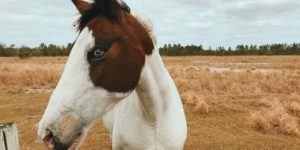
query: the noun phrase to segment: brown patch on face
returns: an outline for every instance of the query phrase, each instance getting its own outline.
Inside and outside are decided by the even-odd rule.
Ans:
[[[122,11],[119,15],[117,21],[112,21],[103,16],[98,16],[92,21],[90,23],[88,27],[93,31],[93,35],[96,41],[96,46],[99,44],[106,43],[111,46],[107,50],[107,54],[105,58],[101,60],[89,60],[90,64],[90,76],[92,81],[96,86],[100,86],[111,92],[127,92],[134,89],[137,85],[139,81],[141,72],[145,62],[145,55],[151,55],[154,48],[153,43],[148,33],[143,27],[133,16],[126,12]]]

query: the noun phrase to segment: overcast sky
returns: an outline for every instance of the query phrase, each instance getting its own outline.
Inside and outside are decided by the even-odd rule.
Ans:
[[[198,44],[202,44],[206,47],[210,46],[215,47],[220,45],[227,46],[234,46],[237,44],[252,44],[300,42],[300,0],[125,0],[133,11],[147,16],[151,18],[153,22],[160,46],[166,43]],[[31,47],[36,46],[43,42],[64,45],[69,42],[73,42],[77,34],[72,25],[76,18],[77,11],[70,0],[1,0],[0,11],[0,43],[4,43],[8,45],[14,42],[17,46],[26,45]]]

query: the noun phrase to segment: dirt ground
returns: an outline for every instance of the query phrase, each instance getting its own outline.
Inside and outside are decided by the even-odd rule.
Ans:
[[[300,56],[248,57],[164,57],[164,61],[167,67],[175,81],[181,95],[184,105],[188,123],[188,138],[186,142],[185,149],[189,150],[208,149],[273,149],[300,149],[300,136],[299,132],[300,126]],[[36,135],[36,125],[41,117],[46,106],[52,90],[55,86],[63,69],[66,58],[60,57],[58,58],[34,58],[22,60],[15,58],[0,58],[0,122],[16,122],[18,127],[21,147],[22,150],[36,150],[43,149],[43,145]],[[81,149],[93,150],[100,149],[111,149],[111,145],[110,138],[107,131],[103,126],[100,119],[90,131]]]

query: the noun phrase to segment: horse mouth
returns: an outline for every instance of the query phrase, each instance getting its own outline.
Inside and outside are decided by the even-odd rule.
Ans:
[[[43,141],[45,145],[47,150],[76,150],[78,147],[81,141],[82,135],[81,133],[77,134],[78,135],[73,138],[72,138],[71,142],[67,143],[63,143],[56,137],[54,135],[51,131],[48,131],[48,135],[43,138]]]

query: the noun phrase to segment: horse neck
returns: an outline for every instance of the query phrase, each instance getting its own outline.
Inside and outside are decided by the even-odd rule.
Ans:
[[[152,121],[157,121],[163,118],[162,117],[172,105],[172,102],[180,100],[175,84],[164,65],[159,53],[155,51],[151,56],[146,56],[146,61],[145,66],[141,74],[141,78],[136,90],[138,97],[139,103],[145,119]]]

